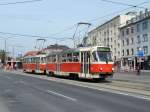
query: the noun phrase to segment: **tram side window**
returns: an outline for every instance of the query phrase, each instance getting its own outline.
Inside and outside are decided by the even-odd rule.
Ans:
[[[52,57],[52,62],[56,62],[56,56],[54,54]]]
[[[61,58],[62,58],[62,62],[66,62],[66,54],[63,54]]]
[[[31,63],[31,58],[29,58],[28,61],[28,63]]]
[[[28,63],[31,63],[31,58],[28,58]]]
[[[45,63],[44,57],[41,58],[41,63]]]
[[[27,59],[25,59],[25,63],[27,63]]]
[[[72,53],[68,53],[70,54],[67,54],[67,62],[72,62]]]
[[[49,57],[51,56],[47,57],[47,61],[50,62],[51,62],[51,57]]]
[[[52,62],[52,56],[49,57],[49,62]]]
[[[45,56],[44,58],[44,62],[45,64],[47,60]]]
[[[32,58],[31,59],[30,57],[29,62],[32,63]]]
[[[93,58],[93,61],[96,62],[98,61],[97,58],[95,50],[92,54]]]
[[[28,58],[26,58],[26,63],[28,63]]]
[[[36,59],[36,63],[39,63],[40,62],[40,58],[38,56]]]
[[[25,62],[28,63],[28,59],[26,57]]]
[[[29,58],[27,58],[27,63],[29,63]]]
[[[73,53],[73,62],[79,62],[79,53]]]
[[[32,57],[30,61],[31,61],[32,64],[33,62],[33,58]]]
[[[24,59],[22,61],[24,64]]]
[[[35,58],[35,64],[37,62],[37,58]]]
[[[33,63],[36,63],[36,58],[33,58]]]

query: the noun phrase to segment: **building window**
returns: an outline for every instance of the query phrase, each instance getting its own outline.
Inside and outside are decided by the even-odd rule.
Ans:
[[[122,50],[122,54],[124,57],[124,50]]]
[[[107,39],[107,42],[109,42],[109,36]]]
[[[140,24],[137,24],[137,32],[141,31],[140,30]]]
[[[129,44],[129,39],[127,37],[126,42],[128,46]]]
[[[114,40],[115,45],[116,44],[116,40]]]
[[[134,44],[134,38],[131,38],[131,44]]]
[[[131,54],[134,55],[134,49],[132,47],[131,52]]]
[[[114,56],[114,60],[116,60],[116,56]]]
[[[147,21],[144,21],[142,24],[142,29],[144,30],[148,28],[148,24]]]
[[[127,55],[129,55],[129,49],[127,49],[126,52]]]
[[[116,48],[114,48],[115,54],[116,52]]]
[[[124,36],[124,30],[122,30],[122,36]]]
[[[111,35],[113,33],[111,29]]]
[[[137,43],[141,43],[140,36],[139,34],[137,37]]]
[[[144,54],[148,54],[148,46],[143,46]]]
[[[131,27],[131,33],[134,33],[134,27]]]
[[[148,34],[143,34],[143,42],[148,42]]]
[[[129,28],[126,29],[126,33],[128,36],[129,32]]]
[[[120,56],[120,52],[118,50],[118,56]]]
[[[104,32],[104,36],[106,36],[106,32]]]
[[[124,47],[124,39],[122,42],[122,43]]]

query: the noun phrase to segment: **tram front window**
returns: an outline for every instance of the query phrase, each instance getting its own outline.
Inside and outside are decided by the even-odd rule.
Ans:
[[[98,54],[99,61],[112,61],[111,52],[103,52],[97,51],[97,56]]]

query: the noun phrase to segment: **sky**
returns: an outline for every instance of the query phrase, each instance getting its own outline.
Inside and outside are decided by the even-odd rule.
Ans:
[[[129,7],[129,6],[120,5],[111,3],[105,2],[101,0],[43,0],[41,1],[21,4],[7,5],[0,5],[0,32],[14,33],[20,34],[33,35],[38,35],[44,37],[48,37],[46,40],[45,46],[57,43],[57,44],[61,44],[70,46],[71,48],[73,45],[73,41],[70,39],[66,39],[68,38],[72,38],[75,31],[75,27],[77,23],[82,22],[89,22],[92,24],[90,28],[92,29],[93,28],[103,23],[113,17],[119,14],[120,13],[116,13],[112,15],[107,16],[104,18],[100,18],[111,13],[113,13]],[[19,53],[23,53],[30,50],[34,50],[35,49],[36,41],[37,37],[23,36],[19,36],[2,34],[0,33],[0,49],[4,49],[4,41],[6,38],[7,46],[7,51],[9,51],[11,55],[13,51],[13,47],[15,49],[15,53],[16,57]],[[119,0],[111,0],[130,4],[138,4],[149,0],[123,0],[125,1]],[[0,4],[5,3],[14,2],[27,1],[25,0],[0,0]],[[121,14],[134,10],[142,10],[144,9],[133,8],[132,9],[124,11],[125,12],[120,12]],[[150,1],[149,3],[142,5],[142,6],[146,7],[150,7]],[[79,32],[77,35],[82,37],[84,31],[80,34]],[[62,39],[53,39],[55,38],[64,38]],[[83,29],[81,27],[78,32]]]

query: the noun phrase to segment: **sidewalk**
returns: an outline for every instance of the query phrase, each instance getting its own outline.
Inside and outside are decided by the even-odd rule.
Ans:
[[[146,71],[141,71],[140,75],[136,75],[138,74],[134,71],[129,71],[131,72],[116,72],[115,71],[114,76],[112,80],[121,81],[131,82],[140,83],[145,83],[150,84],[150,72],[148,71],[144,72]]]
[[[137,70],[131,69],[127,70],[116,70],[113,72],[117,73],[130,74],[136,74],[137,72]],[[141,74],[146,75],[150,75],[150,70],[140,70]]]

